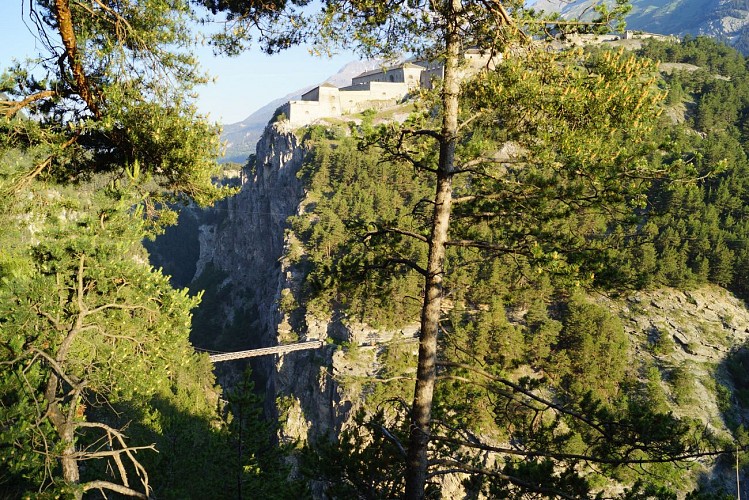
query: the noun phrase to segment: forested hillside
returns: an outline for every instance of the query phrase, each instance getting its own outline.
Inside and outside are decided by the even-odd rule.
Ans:
[[[649,334],[639,340],[608,305],[591,300],[599,292],[616,298],[669,286],[685,291],[711,283],[725,287],[747,300],[747,165],[745,128],[748,78],[743,56],[709,39],[699,38],[676,44],[650,40],[637,55],[662,62],[657,84],[666,94],[656,126],[635,144],[629,130],[596,152],[628,148],[648,162],[649,174],[601,180],[596,192],[618,189],[601,205],[590,204],[573,178],[564,180],[553,170],[513,168],[526,144],[511,126],[499,133],[475,125],[462,148],[477,148],[502,163],[500,182],[488,172],[470,171],[456,188],[455,199],[467,202],[455,208],[456,243],[448,247],[445,281],[446,304],[436,398],[435,454],[452,470],[469,473],[465,488],[494,497],[522,496],[515,487],[524,481],[555,491],[574,491],[573,497],[588,496],[612,479],[640,491],[662,498],[700,487],[698,470],[668,463],[666,459],[722,447],[743,435],[744,383],[714,364],[710,383],[727,420],[705,433],[699,418],[672,419],[669,408],[697,403],[684,397],[688,366],[658,357],[674,349],[669,334]],[[308,189],[300,215],[291,218],[292,242],[287,254],[293,275],[304,275],[303,286],[285,290],[279,305],[290,317],[343,318],[343,322],[396,330],[419,321],[421,285],[419,268],[424,266],[428,202],[433,189],[430,172],[394,154],[387,141],[400,126],[383,125],[375,112],[367,112],[355,123],[314,126],[303,132],[309,153],[300,175]],[[373,488],[387,498],[404,486],[385,479],[398,461],[394,440],[376,430],[384,427],[397,434],[397,422],[406,422],[398,402],[409,390],[413,351],[394,341],[378,357],[381,381],[346,380],[366,393],[368,413],[351,434],[345,432],[340,442],[351,460],[341,462],[340,451],[323,446],[336,460],[313,461],[313,475],[327,482],[340,498]],[[493,85],[509,95],[505,110],[523,99],[565,107],[559,103],[566,84],[561,80],[528,96],[534,68],[529,62],[521,80],[508,68],[499,68],[496,81],[467,84],[467,96],[478,99],[482,89]],[[560,127],[552,138],[558,145],[572,132],[576,149],[587,147],[579,133],[594,133],[600,125],[580,120],[575,131]],[[605,48],[592,48],[585,65],[594,74],[617,56]],[[597,434],[595,422],[615,422],[628,430],[622,435]],[[638,466],[645,474],[629,471],[628,459],[656,462]],[[493,449],[493,465],[469,466]],[[603,461],[588,471],[578,461],[593,456]],[[587,120],[610,120],[591,106]],[[477,193],[486,193],[477,207],[467,205]],[[507,124],[517,120],[509,110],[498,123]],[[431,152],[412,148],[407,154],[421,158]],[[366,429],[374,442],[354,437]],[[743,363],[741,349],[729,363]],[[523,397],[535,392],[539,400],[523,402]],[[554,404],[565,409],[552,420]],[[632,191],[621,190],[620,183],[631,184]],[[413,120],[424,119],[416,106]],[[407,120],[405,130],[418,126]],[[635,437],[647,429],[648,438]],[[653,358],[635,352],[655,353]]]
[[[663,155],[656,159],[676,180],[663,179],[654,181],[646,204],[630,215],[637,217],[636,232],[626,230],[624,226],[611,229],[607,246],[618,245],[630,237],[639,243],[625,250],[607,249],[611,253],[605,265],[586,259],[585,266],[596,273],[595,284],[614,289],[640,288],[655,285],[692,286],[709,281],[726,287],[747,299],[746,280],[746,200],[746,168],[747,70],[743,57],[736,52],[707,38],[696,38],[677,44],[652,40],[638,53],[664,63],[683,63],[694,67],[674,65],[662,74],[664,86],[668,88],[664,129],[660,130]],[[344,198],[353,188],[349,181],[363,177],[366,187],[363,191],[386,189],[380,181],[383,177],[371,181],[359,169],[351,166],[346,152],[354,143],[349,139],[339,149],[340,158],[332,168],[328,145],[314,152],[320,159],[320,172],[313,180],[313,187],[345,177],[342,190],[324,188],[333,193],[331,214],[341,213],[338,198]],[[393,200],[392,196],[380,195],[369,207],[369,218],[375,214],[388,221],[389,208],[382,209],[382,200]],[[363,209],[355,209],[354,214],[359,217]],[[361,197],[349,195],[360,203]],[[673,120],[679,122],[674,126],[668,123]]]
[[[694,71],[676,67],[663,77],[669,86],[668,104],[678,115],[683,113],[684,121],[669,137],[669,161],[681,161],[686,172],[697,177],[696,182],[684,183],[656,184],[651,196],[652,205],[644,231],[652,231],[657,262],[652,269],[653,283],[682,287],[709,281],[728,288],[744,299],[749,299],[749,260],[747,208],[749,173],[747,165],[748,142],[747,127],[749,95],[746,61],[740,54],[707,38],[689,38],[681,44],[669,44],[653,41],[642,49],[642,55],[667,63],[684,63],[698,66]],[[648,280],[643,276],[643,285],[648,286]]]
[[[24,3],[39,44],[37,58],[2,69],[0,91],[0,497],[5,498],[562,498],[730,498],[747,475],[749,380],[749,314],[747,186],[749,135],[749,77],[744,57],[708,39],[688,39],[679,44],[650,41],[636,54],[603,46],[554,51],[536,42],[563,26],[558,19],[539,19],[520,2],[401,0],[284,1],[144,0],[131,2],[56,0]],[[196,111],[193,91],[207,80],[195,63],[194,8],[227,15],[226,31],[212,41],[233,53],[252,40],[271,53],[308,39],[317,51],[350,42],[370,56],[417,50],[444,63],[443,79],[406,97],[395,108],[361,113],[295,130],[279,114],[267,128],[238,188],[218,182],[219,130]],[[215,350],[316,339],[322,348],[263,359],[256,373],[237,373],[219,390],[208,356],[196,352],[189,339]],[[475,46],[494,53],[496,62],[470,78],[462,78],[463,48]],[[597,19],[573,29],[608,31],[627,10],[621,3],[596,9]],[[216,205],[187,222],[190,238],[164,231],[180,209]],[[184,268],[168,267],[180,258],[192,262]]]

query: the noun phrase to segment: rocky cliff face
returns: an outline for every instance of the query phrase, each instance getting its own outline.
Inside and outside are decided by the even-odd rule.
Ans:
[[[705,35],[720,39],[746,53],[749,49],[749,4],[743,1],[723,0],[672,0],[655,2],[651,0],[631,0],[632,10],[626,19],[627,29],[648,31],[652,33],[680,35]],[[532,5],[538,10],[544,10],[548,12],[560,12],[564,18],[575,18],[581,16],[590,15],[592,0],[577,0],[570,2],[559,0],[539,0]]]
[[[232,331],[241,336],[241,348],[263,347],[302,340],[324,340],[326,344],[324,348],[254,359],[252,365],[257,379],[264,381],[269,413],[280,413],[283,428],[282,437],[291,440],[314,439],[340,430],[361,398],[356,385],[340,381],[375,376],[379,366],[377,360],[385,343],[397,339],[413,340],[418,327],[412,325],[396,331],[379,331],[348,320],[341,314],[327,319],[313,318],[298,306],[292,310],[281,306],[286,296],[298,296],[305,274],[289,256],[294,246],[294,235],[288,231],[287,218],[309,208],[302,183],[297,177],[307,151],[286,123],[274,123],[267,126],[257,146],[255,165],[243,170],[241,192],[229,201],[222,223],[216,226],[206,225],[200,227],[200,254],[196,267],[196,279],[204,271],[215,268],[224,276],[215,294],[223,298],[220,308],[224,330],[240,322]],[[237,371],[227,372],[219,365],[219,374],[229,384]]]
[[[267,126],[257,146],[257,162],[243,170],[241,178],[241,190],[228,204],[225,217],[218,226],[200,228],[201,246],[196,275],[198,279],[202,269],[215,269],[222,278],[214,294],[221,298],[217,313],[222,315],[220,327],[239,337],[232,345],[246,349],[276,345],[280,318],[276,306],[283,277],[280,265],[283,248],[286,219],[295,212],[303,193],[302,185],[296,175],[303,162],[305,152],[294,134],[282,125],[275,123]],[[267,384],[267,394],[275,394],[272,360],[266,357],[253,360],[252,365],[257,379]],[[233,375],[224,373],[224,377]]]

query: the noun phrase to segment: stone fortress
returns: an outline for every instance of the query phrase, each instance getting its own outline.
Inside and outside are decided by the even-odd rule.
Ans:
[[[302,95],[300,100],[292,100],[283,105],[280,110],[293,128],[309,125],[321,119],[340,117],[344,115],[359,113],[367,109],[382,109],[395,105],[410,93],[419,88],[431,89],[434,79],[442,79],[444,68],[441,64],[424,61],[413,61],[365,72],[353,78],[351,85],[339,88],[332,84],[326,82]],[[637,42],[637,47],[642,39],[651,38],[678,40],[676,37],[649,33],[627,31],[621,34],[598,35],[590,34],[579,34],[567,35],[553,43],[552,47],[559,49],[591,44],[614,43],[630,46],[629,42]],[[492,61],[489,54],[482,53],[476,49],[469,49],[464,52],[465,63],[462,67],[462,78],[475,74],[483,68],[491,68],[502,59],[500,54]]]
[[[409,62],[365,72],[353,78],[351,85],[339,88],[329,83],[324,83],[301,96],[301,100],[292,100],[283,105],[280,109],[292,127],[306,126],[322,118],[340,117],[344,115],[362,112],[367,109],[382,109],[395,105],[408,94],[419,88],[431,88],[433,80],[442,78],[444,69],[442,65],[423,61]],[[464,76],[476,73],[482,68],[491,66],[490,56],[472,48],[464,52],[465,62],[462,71]]]

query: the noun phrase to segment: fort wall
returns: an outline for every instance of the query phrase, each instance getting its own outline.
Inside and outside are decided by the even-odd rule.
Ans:
[[[303,94],[300,100],[291,100],[281,108],[291,126],[296,127],[308,125],[320,119],[341,116],[345,114],[358,113],[370,108],[380,109],[397,104],[404,96],[420,87],[431,88],[434,80],[442,78],[444,70],[442,65],[438,63],[420,62],[419,64],[405,63],[398,66],[365,72],[352,79],[352,85],[340,89],[329,83],[325,83]],[[465,77],[475,73],[489,64],[489,57],[476,51],[465,53],[466,62],[461,77]]]

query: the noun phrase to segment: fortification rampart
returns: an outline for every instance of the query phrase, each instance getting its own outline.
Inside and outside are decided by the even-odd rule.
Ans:
[[[380,109],[397,104],[404,97],[420,87],[431,88],[435,80],[443,77],[443,68],[441,64],[425,62],[408,62],[395,66],[366,72],[354,77],[350,86],[338,88],[329,83],[325,83],[305,93],[300,100],[289,101],[281,109],[293,127],[305,126],[324,118],[333,118],[348,114],[356,113],[369,109]],[[468,51],[464,54],[466,63],[462,71],[461,78],[478,72],[482,67],[492,67],[488,55],[475,51]]]

